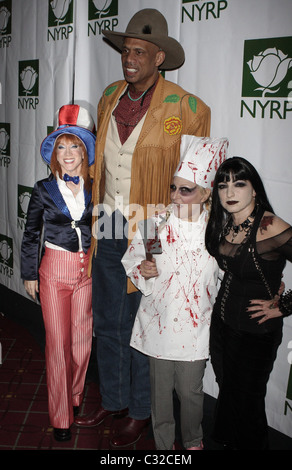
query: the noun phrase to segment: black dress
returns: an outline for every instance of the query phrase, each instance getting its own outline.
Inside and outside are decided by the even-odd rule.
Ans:
[[[281,317],[269,320],[259,325],[258,319],[251,319],[247,308],[251,299],[271,299],[279,290],[283,270],[287,260],[292,261],[292,226],[278,235],[256,243],[256,234],[264,211],[259,209],[249,236],[240,244],[229,243],[222,238],[216,258],[220,268],[225,272],[213,311],[210,334],[210,346],[211,360],[219,387],[214,433],[214,439],[238,449],[268,449],[267,424],[265,409],[265,399],[267,383],[281,342],[283,321]]]

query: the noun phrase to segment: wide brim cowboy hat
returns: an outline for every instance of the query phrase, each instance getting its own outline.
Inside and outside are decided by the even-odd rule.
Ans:
[[[62,134],[72,134],[78,137],[84,144],[86,148],[88,156],[88,165],[90,166],[94,163],[95,157],[95,143],[96,139],[95,132],[95,124],[89,112],[84,108],[78,105],[64,105],[56,112],[55,119],[55,130],[44,139],[41,145],[40,151],[42,157],[47,164],[50,164],[51,158],[55,143],[57,137]]]
[[[185,57],[184,50],[178,41],[168,35],[168,26],[165,18],[157,9],[142,9],[135,14],[130,21],[124,33],[107,30],[103,30],[102,32],[107,39],[121,52],[123,47],[123,42],[125,37],[140,39],[150,42],[156,45],[165,52],[165,59],[159,68],[163,70],[173,70],[179,68],[184,63]]]

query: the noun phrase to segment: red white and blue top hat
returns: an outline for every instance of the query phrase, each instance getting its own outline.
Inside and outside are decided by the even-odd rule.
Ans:
[[[89,112],[84,108],[78,105],[73,104],[71,105],[64,105],[58,110],[55,116],[55,130],[46,137],[42,142],[40,151],[45,163],[50,164],[52,154],[56,138],[62,134],[74,134],[83,142],[87,150],[88,158],[88,165],[90,166],[94,163],[95,155],[95,145],[96,137],[94,133],[95,131],[95,124]]]

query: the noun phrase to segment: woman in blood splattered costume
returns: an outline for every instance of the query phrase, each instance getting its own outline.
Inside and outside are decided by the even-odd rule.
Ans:
[[[210,196],[215,170],[225,158],[228,143],[227,139],[211,139],[184,135],[181,144],[181,160],[170,188],[171,204],[164,212],[147,220],[137,233],[122,261],[127,274],[143,295],[132,333],[131,346],[149,356],[151,380],[151,412],[154,436],[157,449],[168,450],[173,448],[175,437],[175,420],[173,414],[173,390],[175,389],[180,400],[180,416],[183,445],[187,450],[201,450],[203,446],[203,436],[201,424],[203,411],[203,398],[202,383],[206,362],[209,355],[209,331],[212,308],[217,292],[218,267],[214,258],[210,256],[205,247],[205,233],[208,217],[207,202]],[[145,260],[145,249],[154,252],[152,260]]]

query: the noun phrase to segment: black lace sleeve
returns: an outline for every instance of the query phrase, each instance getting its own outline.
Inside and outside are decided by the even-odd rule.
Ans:
[[[279,309],[284,317],[288,316],[292,314],[292,291],[291,289],[284,293],[280,296],[280,298],[278,304]]]
[[[258,243],[257,246],[258,251],[261,257],[265,259],[274,260],[278,259],[280,256],[286,260],[292,262],[292,227],[290,227],[276,236],[263,241]],[[288,316],[292,314],[292,291],[288,290],[287,292],[282,294],[280,297],[278,305],[279,309],[284,316]]]
[[[259,254],[263,259],[270,260],[276,260],[280,257],[282,257],[291,262],[292,262],[292,227],[290,227],[279,234],[275,236],[259,242],[257,242],[257,250]]]

